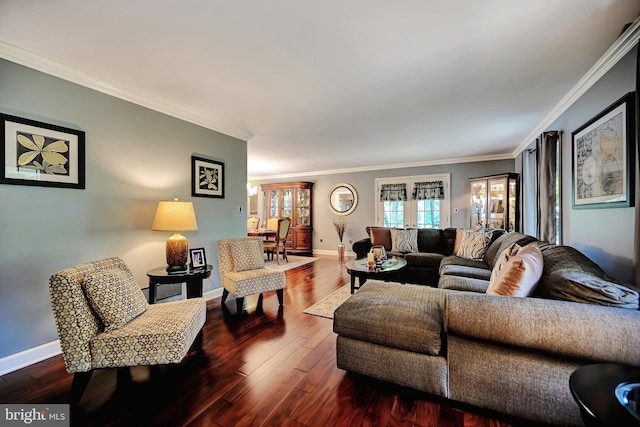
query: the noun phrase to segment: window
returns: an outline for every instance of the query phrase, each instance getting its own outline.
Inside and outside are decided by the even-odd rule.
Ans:
[[[449,173],[439,175],[432,175],[376,179],[376,190],[379,197],[376,215],[378,225],[395,228],[444,228],[449,227],[450,221],[449,216],[450,200]]]

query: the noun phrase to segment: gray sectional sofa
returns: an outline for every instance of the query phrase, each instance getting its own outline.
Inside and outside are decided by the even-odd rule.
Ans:
[[[337,363],[339,368],[420,390],[441,397],[538,423],[558,425],[582,425],[579,409],[569,392],[569,377],[574,370],[586,364],[611,362],[640,367],[640,315],[637,290],[614,282],[594,263],[574,248],[549,244],[519,233],[500,233],[490,245],[482,261],[466,260],[451,254],[442,254],[437,281],[429,286],[370,280],[334,313],[334,330],[337,334]],[[493,266],[501,252],[513,243],[538,246],[543,254],[544,269],[533,297],[517,298],[485,294]]]

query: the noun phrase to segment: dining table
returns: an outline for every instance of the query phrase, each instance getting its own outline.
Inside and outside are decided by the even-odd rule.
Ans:
[[[270,238],[275,238],[277,234],[277,231],[272,229],[263,229],[257,228],[259,229],[248,230],[246,234],[250,237],[261,237],[269,239]]]

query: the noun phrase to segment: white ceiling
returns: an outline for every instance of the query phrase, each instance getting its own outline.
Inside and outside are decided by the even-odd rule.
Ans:
[[[0,0],[0,41],[72,70],[118,92],[174,112],[183,118],[248,141],[248,173],[256,177],[434,162],[480,156],[511,157],[560,100],[618,38],[623,26],[640,15],[640,0],[396,0],[269,0],[122,0],[100,1]]]

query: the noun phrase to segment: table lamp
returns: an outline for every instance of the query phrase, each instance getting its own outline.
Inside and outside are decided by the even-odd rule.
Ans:
[[[187,238],[181,235],[179,231],[197,230],[198,228],[194,208],[192,202],[181,202],[176,199],[173,201],[159,201],[155,214],[151,229],[158,231],[173,231],[174,235],[167,239],[166,246],[166,251],[167,271],[175,271],[186,270],[187,266],[188,250],[188,242]]]

